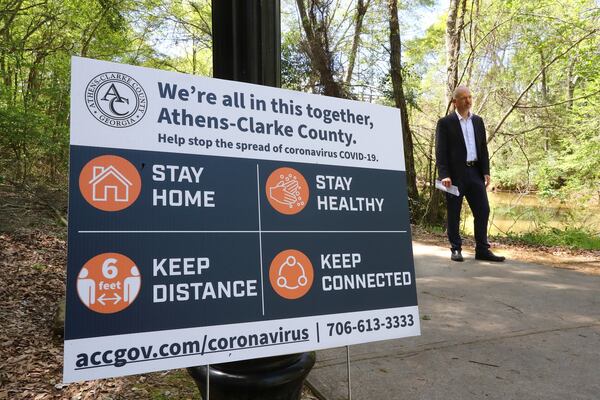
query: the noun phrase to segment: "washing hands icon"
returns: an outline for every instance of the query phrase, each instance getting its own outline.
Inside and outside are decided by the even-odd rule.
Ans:
[[[302,201],[299,190],[300,188],[299,183],[297,178],[290,173],[288,176],[280,175],[280,179],[275,186],[269,187],[269,197],[273,200],[281,204],[283,204],[291,208],[296,204],[303,204]]]
[[[265,186],[265,194],[268,201],[272,208],[278,212],[285,215],[293,215],[302,211],[306,206],[309,200],[310,192],[308,183],[303,175],[298,171],[292,168],[286,167],[281,167],[272,172],[267,179]]]

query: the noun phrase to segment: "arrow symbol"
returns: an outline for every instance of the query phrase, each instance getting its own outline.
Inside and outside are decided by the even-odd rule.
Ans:
[[[113,304],[118,304],[121,300],[122,299],[117,293],[113,292],[113,295],[116,297],[104,297],[107,295],[104,293],[99,297],[97,298],[98,302],[102,304],[104,306],[106,305],[105,301],[113,301]]]

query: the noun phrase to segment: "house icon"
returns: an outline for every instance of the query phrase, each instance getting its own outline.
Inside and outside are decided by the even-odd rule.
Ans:
[[[92,179],[88,183],[92,185],[92,197],[94,201],[104,202],[108,202],[112,201],[117,202],[129,202],[129,189],[133,184],[118,170],[112,165],[107,166],[109,167],[97,166],[93,167]]]

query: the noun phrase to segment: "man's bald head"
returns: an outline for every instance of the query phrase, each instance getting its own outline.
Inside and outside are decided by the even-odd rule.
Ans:
[[[463,85],[459,85],[454,89],[452,97],[453,100],[457,99],[460,95],[467,93],[470,94],[470,91],[468,87]]]
[[[472,104],[472,96],[470,91],[468,87],[461,85],[455,88],[453,92],[452,101],[456,109],[463,117],[467,116],[471,108]]]

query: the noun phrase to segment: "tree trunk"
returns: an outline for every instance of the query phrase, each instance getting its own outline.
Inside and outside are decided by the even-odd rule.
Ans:
[[[577,56],[570,58],[567,70],[567,110],[571,111],[573,107],[573,100],[574,96],[575,88],[578,78],[576,75],[574,78],[573,73],[574,67],[577,61]]]
[[[446,29],[446,65],[447,71],[446,94],[446,115],[450,110],[452,95],[454,90],[458,84],[458,67],[461,41],[461,37],[466,9],[466,0],[450,0]],[[430,197],[425,211],[424,220],[428,225],[441,225],[445,220],[445,208],[441,191],[435,189],[434,182],[429,183]]]
[[[447,56],[446,63],[447,75],[446,96],[447,104],[451,104],[452,94],[458,83],[458,67],[461,42],[461,35],[463,27],[466,8],[466,0],[451,0],[446,27],[446,52]]]
[[[409,123],[406,100],[403,89],[403,83],[401,59],[401,42],[398,17],[397,0],[388,0],[390,35],[390,59],[391,75],[393,87],[393,94],[396,107],[400,109],[405,161],[408,196],[413,205],[418,200],[418,191],[417,187],[412,134]]]
[[[432,133],[430,142],[429,153],[432,171],[429,183],[429,198],[427,202],[422,220],[426,225],[443,226],[445,219],[445,206],[443,193],[435,188],[435,180],[437,176],[437,173],[435,165],[435,149],[434,145],[435,141],[435,133]]]
[[[548,95],[547,78],[545,66],[546,62],[545,56],[543,50],[539,49],[541,69],[542,69],[541,84],[542,104],[546,106],[549,102]],[[547,128],[542,128],[542,135],[544,139],[544,150],[548,153],[550,145],[550,140],[549,133]]]
[[[468,60],[466,84],[469,87],[471,83],[473,68],[474,64],[477,39],[478,34],[479,30],[478,22],[480,14],[480,5],[479,0],[472,0],[471,6],[470,43],[470,47],[471,55]]]
[[[81,57],[88,57],[89,47],[93,39],[95,38],[97,30],[98,30],[107,14],[110,10],[109,7],[103,7],[99,14],[94,19],[93,25],[88,27],[84,30],[83,35],[86,36],[83,40],[82,45],[81,54],[80,52]],[[88,29],[90,30],[88,34]]]
[[[333,61],[329,47],[329,41],[326,17],[329,5],[321,0],[309,0],[309,7],[307,11],[305,0],[296,0],[302,25],[306,36],[311,63],[314,70],[318,73],[323,90],[324,95],[343,98],[347,97],[340,84],[335,80],[333,68]]]
[[[192,74],[195,75],[196,75],[197,71],[197,47],[196,40],[195,36],[192,36]]]
[[[349,57],[348,68],[345,82],[347,89],[350,86],[354,67],[356,59],[359,44],[360,40],[360,36],[362,32],[362,27],[365,15],[372,0],[367,0],[366,4],[363,0],[358,0],[355,19],[355,28],[351,52]]]

